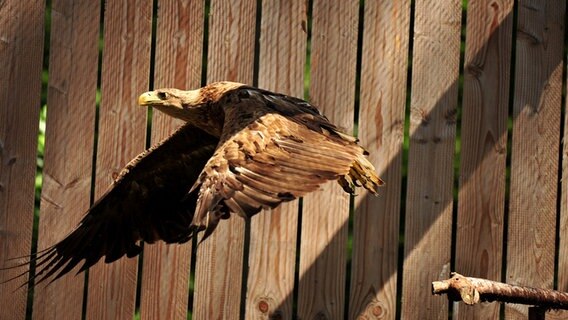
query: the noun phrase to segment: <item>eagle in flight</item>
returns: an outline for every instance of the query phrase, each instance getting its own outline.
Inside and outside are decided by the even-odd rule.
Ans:
[[[217,82],[196,90],[160,89],[143,93],[138,100],[139,105],[153,107],[186,123],[166,139],[142,153],[128,163],[105,194],[90,208],[76,229],[55,245],[37,253],[35,257],[37,274],[28,281],[36,280],[36,284],[54,275],[53,281],[67,273],[84,260],[79,272],[86,270],[103,257],[106,264],[125,256],[132,257],[141,253],[140,240],[150,244],[160,240],[170,243],[185,243],[199,232],[204,231],[201,241],[210,236],[221,219],[228,219],[232,213],[247,219],[265,208],[275,208],[282,202],[293,200],[315,190],[326,181],[336,180],[346,192],[353,193],[355,186],[362,186],[374,194],[382,183],[373,166],[366,158],[367,153],[353,137],[342,132],[315,108],[304,100],[232,82]]]

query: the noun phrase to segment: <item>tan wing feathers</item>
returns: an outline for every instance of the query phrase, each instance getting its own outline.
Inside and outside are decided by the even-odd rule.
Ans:
[[[275,147],[269,148],[265,151],[267,155],[271,156],[275,164],[300,170],[307,171],[315,171],[332,172],[345,174],[349,171],[348,166],[353,160],[353,154],[349,158],[340,150],[335,154],[315,151],[310,153],[308,149],[319,149],[319,146],[326,143],[318,141],[308,141],[300,143],[290,140],[287,141],[282,138],[274,139]],[[337,171],[342,169],[342,173]],[[337,147],[339,150],[342,146]]]
[[[231,211],[231,212],[235,213],[242,217],[247,217],[247,214],[244,208],[242,208],[240,204],[233,198],[229,198],[224,200],[225,206],[226,204]],[[212,228],[208,225],[206,225],[206,230],[210,230]],[[204,240],[205,236],[202,238],[202,242]],[[211,232],[213,231],[212,229]]]
[[[338,148],[331,143],[321,142],[319,147],[316,149],[311,149],[302,143],[297,143],[296,141],[292,141],[280,139],[275,139],[275,142],[284,149],[290,152],[301,154],[309,154],[313,156],[318,155],[329,157],[333,157],[339,160],[343,160],[348,161],[352,160],[353,153],[346,152]]]
[[[252,216],[263,208],[274,207],[284,201],[292,200],[316,189],[324,182],[330,180],[337,180],[347,192],[353,192],[356,185],[361,185],[375,193],[377,186],[383,183],[378,177],[372,165],[365,157],[366,151],[357,144],[357,139],[341,132],[312,106],[302,100],[249,87],[241,87],[218,102],[222,106],[225,118],[221,136],[221,142],[198,182],[201,195],[193,222],[201,229],[206,228],[206,234],[202,240],[213,231],[218,222],[215,217],[220,214],[211,211],[222,209],[224,203],[231,211],[243,216]],[[221,197],[213,198],[203,194],[220,193]]]
[[[317,183],[310,183],[308,182],[301,184],[297,180],[279,180],[267,177],[263,174],[256,173],[247,169],[242,168],[236,172],[238,172],[237,179],[251,188],[271,194],[276,195],[283,190],[297,194],[309,192],[315,190],[317,187]]]
[[[263,204],[263,205],[271,207],[275,207],[277,205],[282,201],[278,196],[279,195],[270,194],[264,191],[254,188],[246,186],[242,191],[239,191],[243,193],[249,197],[253,198],[256,201]]]
[[[243,210],[243,217],[249,217],[256,213],[267,206],[253,199],[242,192],[236,192],[231,199],[235,201]]]
[[[201,195],[193,223],[201,228],[205,228],[209,235],[218,222],[211,211],[218,207],[218,203],[224,203],[231,211],[243,216],[252,216],[264,208],[272,208],[284,201],[292,200],[316,189],[327,180],[334,180],[349,173],[352,164],[363,151],[359,146],[319,134],[304,126],[281,115],[268,113],[261,115],[258,119],[225,140],[221,138],[222,143],[206,166],[205,173],[199,181]],[[219,198],[210,198],[212,192],[223,196]],[[228,187],[232,192],[226,191]]]

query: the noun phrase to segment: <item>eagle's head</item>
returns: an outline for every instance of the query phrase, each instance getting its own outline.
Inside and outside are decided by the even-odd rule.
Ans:
[[[191,111],[201,107],[207,104],[217,102],[226,93],[243,85],[242,83],[230,82],[225,81],[212,83],[199,89],[186,91],[173,88],[164,88],[146,92],[140,95],[138,99],[138,104],[142,106],[151,106],[171,116],[187,121],[191,121],[190,117]]]
[[[138,104],[141,106],[151,106],[173,117],[184,119],[184,114],[186,114],[188,109],[203,105],[202,96],[199,89],[185,91],[173,88],[163,88],[152,91],[145,92],[138,97]]]

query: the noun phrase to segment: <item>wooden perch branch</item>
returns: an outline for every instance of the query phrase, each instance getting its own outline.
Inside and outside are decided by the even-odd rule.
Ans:
[[[436,281],[432,282],[432,294],[447,294],[449,299],[456,301],[462,300],[465,304],[472,305],[481,302],[488,302],[497,301],[509,303],[514,303],[537,306],[549,309],[563,309],[568,310],[568,293],[552,290],[510,285],[503,283],[478,278],[466,277],[457,273],[452,273],[450,279],[442,281]]]

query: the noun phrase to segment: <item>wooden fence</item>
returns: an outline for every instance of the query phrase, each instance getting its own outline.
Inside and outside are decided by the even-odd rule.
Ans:
[[[191,245],[146,245],[141,258],[123,259],[111,265],[97,264],[86,276],[66,276],[49,286],[38,286],[30,297],[17,281],[0,285],[0,319],[132,319],[137,311],[142,319],[229,319],[293,319],[448,319],[492,319],[504,314],[507,319],[526,319],[526,306],[487,304],[469,308],[430,294],[430,281],[447,278],[450,271],[516,284],[568,290],[568,147],[562,143],[565,95],[566,9],[565,0],[467,0],[403,1],[313,0],[156,0],[94,1],[52,0],[47,8],[44,0],[3,0],[0,9],[0,266],[9,265],[6,259],[31,253],[34,235],[34,187],[40,94],[47,89],[47,129],[37,243],[39,250],[53,244],[73,228],[94,199],[100,197],[122,166],[147,146],[147,110],[136,106],[136,96],[152,87],[194,88],[217,79],[238,81],[301,97],[310,98],[331,120],[350,131],[355,129],[386,184],[377,198],[362,191],[353,201],[333,184],[324,185],[323,190],[253,218],[249,223],[237,217],[222,223],[212,237],[196,250]],[[152,116],[150,142],[157,142],[180,124],[155,112]],[[41,87],[45,14],[50,13],[48,88]],[[0,271],[0,282],[21,271]],[[103,97],[97,109],[97,89]]]

